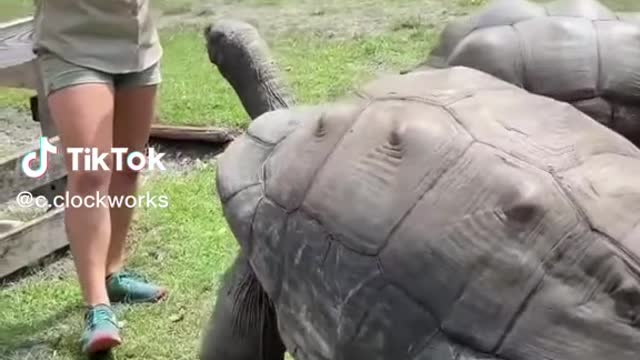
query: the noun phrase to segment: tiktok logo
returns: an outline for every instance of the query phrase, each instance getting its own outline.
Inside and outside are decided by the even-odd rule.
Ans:
[[[49,162],[49,154],[57,154],[57,147],[49,143],[46,137],[40,137],[39,142],[40,146],[39,155],[40,160],[39,165],[36,169],[32,169],[32,163],[37,160],[38,156],[36,151],[26,154],[23,159],[21,163],[22,171],[29,177],[33,178],[37,178],[43,176],[46,172],[48,168]]]
[[[115,170],[121,171],[126,168],[136,171],[147,169],[152,170],[156,169],[164,170],[166,169],[161,160],[165,154],[156,152],[154,148],[149,149],[148,156],[141,152],[137,151],[129,151],[129,149],[124,147],[116,147],[107,152],[100,152],[97,148],[77,147],[66,147],[66,153],[70,155],[71,161],[71,171],[111,171],[106,160],[109,157],[113,159],[115,164]],[[43,176],[46,172],[49,166],[49,154],[58,154],[57,146],[50,144],[46,137],[40,137],[40,150],[36,151],[27,154],[22,160],[21,164],[22,170],[28,177],[35,178]],[[34,169],[33,164],[38,158],[38,152],[40,161],[38,167]]]

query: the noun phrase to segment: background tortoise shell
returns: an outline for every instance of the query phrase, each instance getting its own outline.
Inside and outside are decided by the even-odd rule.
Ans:
[[[521,0],[497,0],[470,16],[457,19],[448,24],[441,34],[439,42],[430,55],[427,64],[433,67],[466,66],[484,71],[533,92],[571,103],[585,113],[623,135],[636,144],[640,144],[640,16],[635,17],[630,14],[617,14],[595,0],[562,0],[542,4]]]

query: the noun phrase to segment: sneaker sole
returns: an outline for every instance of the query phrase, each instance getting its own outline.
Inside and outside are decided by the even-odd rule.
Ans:
[[[165,289],[163,289],[159,291],[157,295],[153,297],[148,299],[144,299],[133,302],[135,303],[158,303],[164,301],[167,297],[169,292]]]
[[[155,302],[159,302],[164,300],[166,299],[168,295],[168,291],[166,289],[162,289],[156,297],[155,300]]]
[[[113,303],[128,304],[137,304],[154,303],[158,303],[164,300],[168,297],[168,290],[164,289],[160,291],[154,297],[141,299],[133,300],[109,299]]]
[[[118,346],[122,343],[121,339],[118,337],[114,337],[108,334],[97,334],[94,339],[89,345],[86,351],[88,353],[94,353],[103,352],[111,349]]]
[[[148,298],[138,299],[134,300],[128,299],[124,299],[110,298],[110,303],[127,304],[137,304],[152,303],[156,303],[160,302],[164,300],[168,297],[168,293],[169,293],[167,289],[160,289],[155,296]]]

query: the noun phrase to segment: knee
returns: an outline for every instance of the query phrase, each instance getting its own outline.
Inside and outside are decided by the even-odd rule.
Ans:
[[[112,174],[112,182],[116,183],[120,185],[135,185],[137,182],[140,175],[140,170],[136,170],[132,169],[125,165],[122,169],[115,169]]]
[[[105,170],[101,170],[99,171],[76,171],[69,173],[68,177],[69,185],[69,190],[80,195],[87,195],[94,194],[97,192],[107,192],[109,187],[111,176],[111,171]]]

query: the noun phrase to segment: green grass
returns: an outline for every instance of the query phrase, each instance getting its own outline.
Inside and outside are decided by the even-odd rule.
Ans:
[[[35,95],[35,92],[33,91],[21,89],[7,89],[0,87],[0,108],[5,107],[12,107],[21,110],[25,111],[29,111],[29,97]]]
[[[171,296],[164,304],[117,308],[119,320],[124,322],[125,343],[117,353],[118,359],[194,359],[198,348],[200,331],[212,308],[214,287],[218,278],[231,262],[237,248],[223,219],[218,201],[214,194],[214,168],[208,165],[186,176],[167,176],[156,181],[143,190],[155,195],[168,195],[169,208],[140,208],[133,231],[136,240],[131,250],[131,265],[171,288]],[[79,290],[74,276],[66,273],[62,278],[41,279],[37,276],[8,289],[0,290],[0,354],[13,354],[18,346],[45,343],[53,359],[75,359],[78,354],[78,340],[82,315]]]
[[[0,22],[10,21],[17,18],[28,16],[33,14],[34,0],[2,0],[2,4],[0,6]]]
[[[393,71],[422,61],[435,36],[429,29],[418,28],[402,28],[381,36],[342,40],[329,40],[313,35],[285,37],[273,40],[271,44],[276,59],[299,102],[309,103],[333,99],[348,92],[352,87],[374,77],[377,70]],[[246,127],[247,117],[236,95],[214,66],[208,61],[201,34],[186,30],[166,36],[163,41],[165,52],[163,67],[164,82],[161,89],[160,116],[163,122],[177,124],[214,125],[232,127]]]
[[[299,102],[315,102],[329,100],[346,93],[353,87],[375,76],[376,71],[386,69],[390,71],[409,66],[423,60],[436,35],[429,29],[418,27],[401,27],[384,35],[343,40],[333,40],[310,34],[277,38],[270,42],[277,61]],[[204,125],[245,128],[248,118],[233,90],[209,61],[207,57],[203,38],[199,30],[185,29],[179,31],[163,32],[162,41],[164,49],[162,68],[164,80],[160,90],[159,117],[163,123],[186,125]],[[26,109],[29,92],[20,90],[5,90],[0,93],[0,106],[16,106]]]

